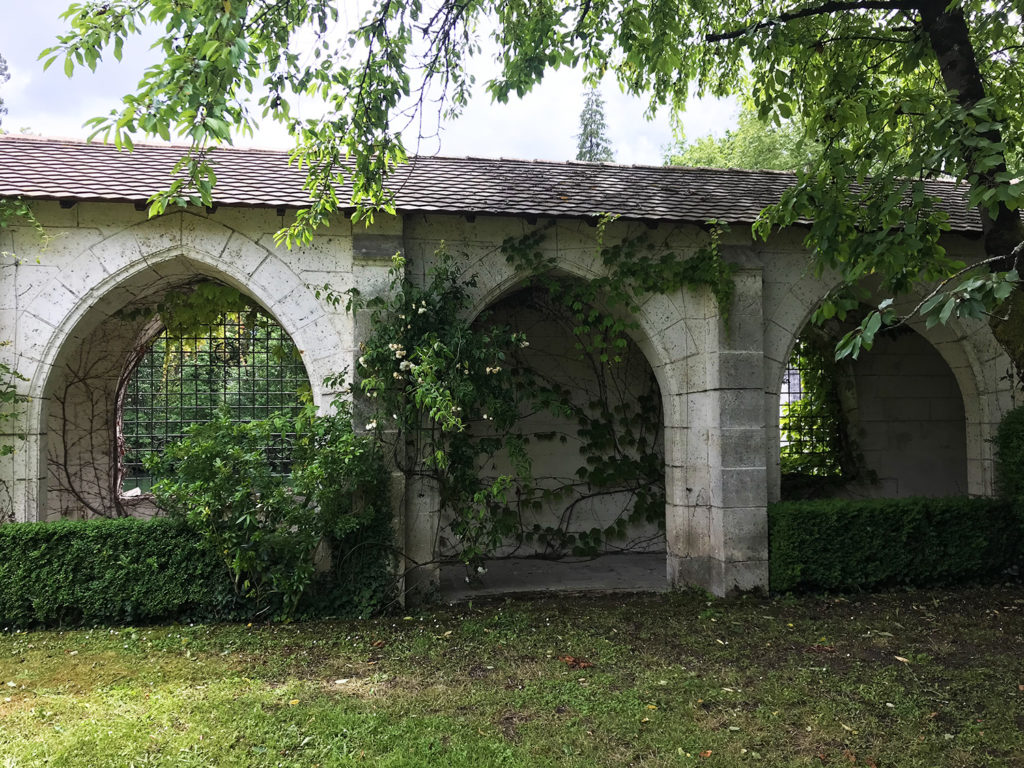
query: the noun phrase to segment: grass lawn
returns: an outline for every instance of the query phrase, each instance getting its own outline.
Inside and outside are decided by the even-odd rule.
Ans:
[[[481,602],[371,620],[277,625],[170,626],[0,633],[0,768],[16,766],[415,766],[902,766],[1024,766],[1024,586],[953,591],[920,591],[824,598],[713,600],[694,592],[652,596],[600,596]]]

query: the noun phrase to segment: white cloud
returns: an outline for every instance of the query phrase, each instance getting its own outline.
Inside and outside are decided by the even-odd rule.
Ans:
[[[25,126],[40,135],[83,138],[90,132],[81,125],[89,118],[109,112],[119,104],[120,96],[134,88],[146,66],[158,61],[158,54],[149,50],[147,40],[136,39],[126,44],[123,62],[103,61],[95,74],[79,67],[71,81],[64,76],[60,60],[45,73],[37,57],[67,26],[57,18],[69,0],[35,0],[30,4],[18,3],[18,10],[5,12],[0,32],[0,51],[9,61],[12,77],[2,93],[9,112],[4,121],[5,129],[16,131]],[[439,138],[426,138],[419,143],[418,151],[431,154],[516,157],[529,159],[568,160],[573,158],[584,91],[580,74],[567,69],[549,73],[541,85],[521,99],[504,104],[491,103],[481,84],[496,73],[495,63],[482,59],[474,63],[478,81],[475,96],[461,118],[444,126]],[[621,93],[610,80],[603,86],[609,135],[619,163],[659,164],[672,137],[669,115],[663,111],[652,121],[644,120],[645,102]],[[710,133],[720,134],[735,122],[736,105],[731,101],[696,101],[681,120],[688,137],[693,138]],[[287,148],[292,141],[279,126],[268,124],[251,139],[240,138],[239,145]],[[299,114],[313,112],[318,106],[309,100],[298,105]],[[427,116],[424,123],[429,130],[436,124],[436,116]]]

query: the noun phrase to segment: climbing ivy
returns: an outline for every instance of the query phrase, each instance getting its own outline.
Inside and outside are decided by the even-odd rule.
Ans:
[[[799,374],[801,398],[783,404],[780,422],[781,436],[781,468],[784,475],[799,475],[819,477],[841,477],[844,472],[842,457],[846,448],[844,438],[847,431],[847,425],[837,390],[836,377],[836,362],[828,350],[802,339],[795,344],[788,366]]]
[[[387,292],[366,300],[354,289],[339,295],[327,285],[317,288],[318,297],[353,311],[369,311],[369,332],[357,363],[358,389],[368,413],[364,427],[391,445],[394,461],[408,476],[423,478],[436,485],[440,503],[463,560],[472,568],[503,545],[531,542],[550,555],[595,555],[616,539],[625,539],[632,524],[643,522],[664,526],[664,461],[660,451],[661,397],[649,365],[637,366],[629,336],[638,330],[637,316],[646,295],[688,287],[709,288],[726,318],[733,293],[732,266],[721,258],[720,244],[725,225],[710,222],[705,245],[683,257],[645,233],[606,243],[608,218],[598,224],[599,255],[605,274],[586,282],[559,276],[557,258],[544,249],[548,226],[502,244],[506,259],[523,278],[524,294],[552,320],[569,329],[574,347],[567,352],[588,363],[598,384],[595,396],[585,398],[564,383],[543,375],[530,364],[529,340],[514,328],[495,325],[487,315],[469,323],[470,294],[476,278],[465,276],[445,248],[439,250],[425,282],[419,285],[408,277],[404,258],[394,258]],[[523,415],[545,413],[575,422],[582,460],[574,475],[553,488],[535,480],[527,448],[533,442],[567,439],[563,434],[527,432]],[[601,528],[579,529],[573,515],[583,502],[617,494],[626,499],[622,513]],[[645,369],[648,378],[629,398],[609,399],[609,380]],[[555,524],[523,523],[530,513],[560,509]]]
[[[709,220],[706,225],[706,242],[691,254],[683,255],[663,242],[656,242],[649,233],[631,234],[611,243],[607,242],[607,229],[616,219],[605,215],[597,224],[598,257],[605,273],[586,281],[567,282],[558,279],[559,267],[557,256],[542,248],[552,224],[517,238],[507,238],[501,246],[507,262],[519,273],[529,277],[533,284],[543,286],[571,313],[578,324],[574,331],[591,337],[588,345],[581,342],[581,347],[599,350],[604,362],[615,361],[626,344],[626,335],[640,328],[635,318],[640,311],[643,298],[652,294],[667,294],[686,288],[707,288],[715,298],[719,313],[727,327],[734,289],[734,266],[721,257],[721,239],[730,229],[725,221]]]
[[[344,301],[348,310],[369,312],[370,333],[362,343],[356,370],[367,417],[363,428],[389,447],[394,462],[408,477],[436,485],[442,509],[453,515],[451,530],[460,540],[462,558],[469,564],[477,564],[515,530],[509,515],[508,494],[515,476],[529,483],[530,468],[517,427],[523,394],[508,363],[513,349],[529,344],[523,335],[508,328],[488,325],[483,317],[473,326],[467,318],[474,278],[464,278],[451,255],[442,246],[422,287],[407,278],[405,259],[395,256],[390,271],[390,287],[383,295],[366,299],[355,287],[342,296],[326,285],[316,289],[317,297],[336,305]],[[510,456],[515,470],[486,480],[477,469],[501,451]],[[328,379],[328,387],[341,382]]]
[[[12,364],[0,360],[0,435],[9,435],[5,425],[16,420],[19,416],[19,407],[28,402],[30,398],[18,392],[18,383],[28,381]],[[9,228],[19,220],[29,225],[37,234],[45,245],[50,238],[27,202],[21,198],[0,197],[0,230]],[[9,490],[4,482],[0,479],[0,523],[13,521],[13,512]],[[6,456],[13,453],[17,447],[8,438],[0,442],[0,456]],[[0,262],[12,261],[16,267],[19,263],[15,254],[4,250],[0,250]],[[11,345],[11,340],[0,340],[0,348]]]

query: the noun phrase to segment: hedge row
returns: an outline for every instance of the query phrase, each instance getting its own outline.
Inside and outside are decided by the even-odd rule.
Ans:
[[[212,551],[199,534],[183,520],[163,518],[148,520],[122,519],[0,525],[0,628],[110,624],[137,624],[178,619],[216,620],[241,619],[252,616],[254,606],[236,597],[231,576],[222,557]],[[392,596],[394,580],[389,568],[390,520],[382,518],[346,539],[333,568],[308,593],[301,610],[301,616],[361,614],[375,609]]]
[[[182,521],[159,518],[149,521],[125,519],[16,524],[0,526],[0,627],[14,626],[113,623],[139,623],[192,615],[213,618],[230,615],[238,610],[225,566],[218,556],[205,547],[199,535]]]
[[[954,497],[865,500],[837,499],[781,502],[769,506],[769,550],[770,588],[775,591],[866,589],[898,585],[944,585],[997,576],[1021,562],[1024,551],[1024,532],[1018,506],[1000,499]]]

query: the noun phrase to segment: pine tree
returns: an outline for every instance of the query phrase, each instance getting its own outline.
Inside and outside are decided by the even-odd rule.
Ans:
[[[3,55],[0,55],[0,86],[10,79],[7,62]],[[7,113],[7,110],[2,97],[0,97],[0,122],[1,124],[3,115]]]
[[[580,131],[577,135],[578,142],[576,159],[581,161],[608,162],[614,161],[614,152],[606,135],[607,127],[604,115],[604,102],[597,88],[589,88],[586,94],[584,107],[580,115]]]

